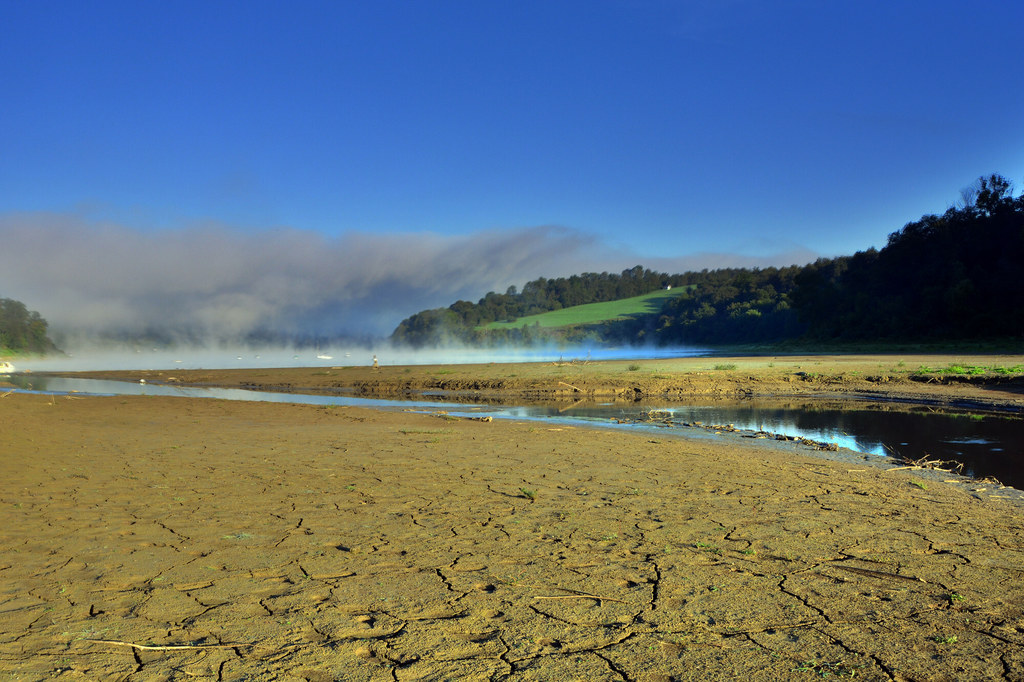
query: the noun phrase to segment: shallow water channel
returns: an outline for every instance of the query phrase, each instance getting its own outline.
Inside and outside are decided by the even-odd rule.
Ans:
[[[963,473],[977,478],[994,477],[1006,485],[1024,490],[1024,420],[1020,416],[960,411],[927,406],[858,400],[785,399],[673,403],[637,403],[581,401],[575,404],[489,405],[433,400],[428,396],[410,400],[365,399],[348,396],[262,392],[242,389],[200,388],[32,375],[13,375],[8,380],[22,391],[62,394],[75,393],[106,395],[158,395],[325,405],[342,405],[446,412],[453,414],[491,415],[497,418],[531,419],[570,423],[586,423],[637,429],[670,429],[685,433],[707,433],[695,425],[730,425],[741,431],[759,431],[829,443],[858,452],[911,459],[952,460],[963,463]]]

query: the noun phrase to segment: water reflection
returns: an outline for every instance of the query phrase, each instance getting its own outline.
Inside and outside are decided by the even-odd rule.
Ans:
[[[917,406],[861,401],[750,400],[739,403],[725,403],[644,405],[644,410],[657,409],[666,412],[675,422],[702,422],[706,424],[732,424],[738,429],[765,431],[832,443],[840,447],[871,454],[897,456],[909,459],[955,460],[964,464],[964,473],[980,478],[991,476],[1013,487],[1024,487],[1024,421],[1018,417],[937,409],[929,406]],[[568,413],[581,416],[608,417],[609,406],[601,408],[575,408]],[[617,409],[623,418],[639,418],[641,411]]]
[[[241,389],[213,389],[33,375],[13,375],[9,380],[21,389],[61,393],[76,392],[113,395],[152,395],[198,397],[324,405],[338,405],[445,410],[453,414],[486,412],[496,417],[612,423],[616,420],[636,420],[650,410],[660,410],[674,423],[732,424],[736,429],[762,431],[836,444],[840,447],[876,455],[892,455],[910,459],[955,460],[964,464],[964,473],[980,478],[991,476],[1013,487],[1024,488],[1024,419],[1014,416],[971,413],[932,407],[861,401],[784,400],[696,401],[683,405],[676,403],[594,403],[530,405],[478,405],[425,398],[414,400],[376,400],[342,396],[260,392]]]

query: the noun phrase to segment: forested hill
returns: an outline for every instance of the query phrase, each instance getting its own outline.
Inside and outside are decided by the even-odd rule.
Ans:
[[[56,350],[55,344],[47,337],[48,324],[37,312],[28,310],[24,304],[16,300],[5,298],[0,298],[0,354],[7,352],[15,352],[44,353]]]
[[[997,175],[979,179],[958,207],[950,208],[943,216],[928,215],[890,235],[886,246],[879,251],[873,249],[830,261],[820,261],[803,269],[791,298],[815,338],[950,339],[1008,338],[1024,341],[1024,194],[1014,197],[1009,182]]]
[[[1008,180],[993,174],[963,192],[961,202],[941,215],[927,215],[891,234],[885,247],[801,266],[757,269],[726,269],[669,275],[637,266],[620,274],[586,273],[566,278],[533,280],[518,291],[512,286],[503,294],[490,292],[476,303],[460,300],[446,308],[421,311],[403,321],[392,334],[394,342],[415,346],[451,343],[478,345],[547,342],[551,340],[672,344],[722,344],[776,342],[787,340],[876,340],[908,342],[980,339],[1024,340],[1024,195],[1015,197]],[[583,304],[629,298],[669,286],[685,288],[682,294],[667,299],[661,312],[549,331],[533,326],[487,329],[487,324]]]

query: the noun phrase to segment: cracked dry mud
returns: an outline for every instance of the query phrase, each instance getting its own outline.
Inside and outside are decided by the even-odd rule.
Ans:
[[[675,680],[702,679],[799,680],[848,676],[866,680],[1022,680],[1024,676],[1024,528],[1018,503],[911,473],[816,459],[803,452],[733,438],[690,440],[594,429],[462,420],[413,413],[168,398],[56,398],[10,394],[0,401],[3,473],[0,486],[0,667],[4,679],[165,680]]]

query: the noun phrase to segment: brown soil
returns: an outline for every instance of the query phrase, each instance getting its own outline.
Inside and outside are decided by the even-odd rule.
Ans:
[[[979,375],[955,375],[939,372],[920,372],[921,368],[942,369],[954,364],[988,367],[1024,367],[1024,356],[931,356],[812,356],[663,359],[659,360],[456,365],[382,366],[378,371],[366,366],[243,370],[115,371],[89,374],[112,378],[195,385],[240,387],[290,392],[348,392],[365,396],[397,396],[427,391],[485,400],[575,399],[588,397],[617,398],[632,401],[643,399],[684,400],[697,396],[712,397],[814,395],[856,397],[974,407],[1024,412],[1024,380],[991,372]]]
[[[746,439],[695,439],[364,409],[150,397],[57,397],[9,394],[0,399],[2,471],[0,489],[0,670],[7,679],[156,680],[673,680],[708,679],[801,680],[847,676],[869,680],[1024,680],[1024,524],[1019,503],[993,485],[945,483],[942,476],[817,459],[799,450]],[[177,374],[178,380],[333,389],[383,380],[489,382],[511,379],[525,392],[563,381],[587,392],[662,385],[759,386],[789,384],[776,359],[772,368],[701,371],[726,382],[644,376],[666,370],[593,365],[411,368],[356,369]],[[1016,404],[1016,393],[975,386],[949,386],[894,382],[939,401],[997,395],[995,402]],[[809,361],[802,371],[827,374]]]

